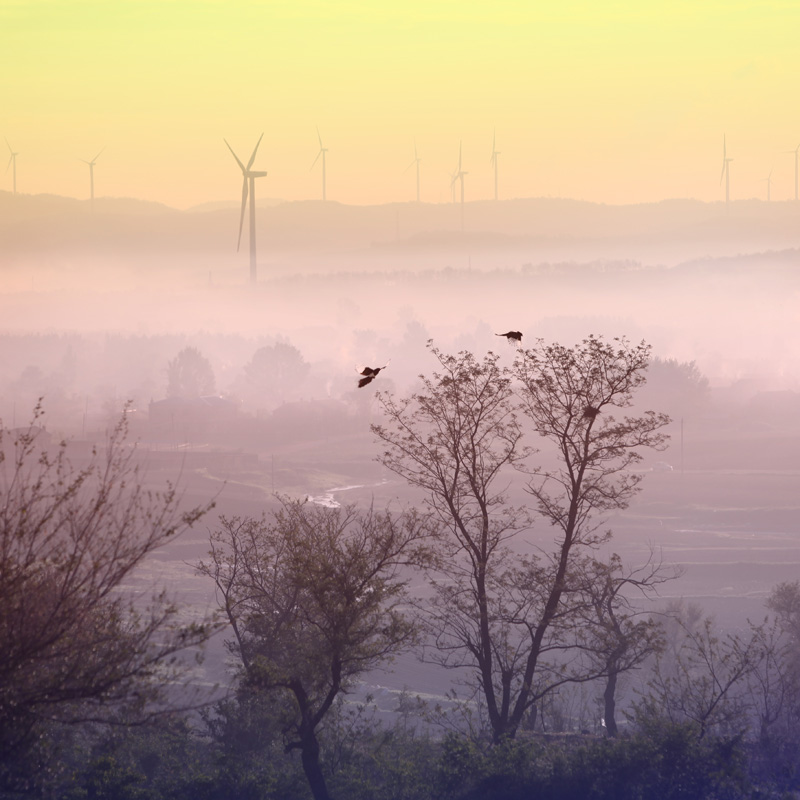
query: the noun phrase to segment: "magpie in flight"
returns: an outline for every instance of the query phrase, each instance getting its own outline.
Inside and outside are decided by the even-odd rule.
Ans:
[[[502,334],[494,334],[497,336],[506,337],[509,344],[517,343],[521,343],[522,337],[522,333],[518,331],[509,331]]]
[[[374,368],[368,367],[356,367],[357,373],[363,376],[358,382],[358,388],[362,388],[374,380],[382,370],[388,366],[389,362],[381,367]]]

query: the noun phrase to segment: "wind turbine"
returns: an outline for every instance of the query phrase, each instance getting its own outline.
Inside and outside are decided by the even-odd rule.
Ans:
[[[251,169],[255,159],[258,147],[263,136],[262,131],[246,167],[237,156],[228,142],[224,139],[226,144],[233,155],[243,174],[242,199],[239,233],[237,244],[237,253],[240,246],[245,209],[248,199],[248,192],[250,197],[249,212],[250,264],[250,283],[255,283],[257,279],[256,253],[255,216],[255,178],[267,176],[267,171],[255,171]]]
[[[6,173],[8,172],[9,167],[13,167],[13,193],[15,196],[17,192],[16,185],[16,157],[18,153],[13,151],[7,139],[5,139],[7,145],[10,153],[10,158],[7,166]]]
[[[495,142],[496,144],[496,137],[493,131],[493,140],[492,153],[490,161],[494,166],[494,199],[498,200],[498,157],[500,154],[496,149]]]
[[[787,153],[794,153],[795,159],[795,201],[799,200],[798,199],[798,153],[800,150],[800,144],[794,150],[784,151]]]
[[[730,196],[729,189],[729,164],[733,159],[727,157],[726,152],[726,139],[724,134],[723,145],[723,163],[720,184],[722,183],[722,178],[725,177],[726,197],[726,211],[730,210],[729,209]]]
[[[462,144],[460,141],[459,150],[459,155],[458,168],[454,173],[451,182],[451,187],[455,192],[455,183],[458,179],[460,182],[461,221],[461,230],[464,231],[464,176],[469,173],[462,170]],[[455,198],[454,193],[453,196]]]
[[[421,160],[418,156],[416,144],[415,142],[414,147],[415,158],[408,166],[404,172],[408,170],[412,166],[416,164],[416,200],[419,204],[420,200],[420,169],[419,165]]]
[[[80,159],[81,161],[89,166],[90,176],[90,197],[92,210],[93,212],[94,196],[94,192],[93,169],[97,159],[102,152],[104,151],[105,147],[103,147],[91,161]]]
[[[325,147],[324,149],[318,127],[317,130],[320,147],[320,149],[311,167],[312,170],[320,156],[322,156],[322,175],[323,201],[326,201],[326,154],[329,150]]]
[[[761,180],[767,183],[767,202],[770,202],[771,198],[771,181],[772,169],[767,178]]]

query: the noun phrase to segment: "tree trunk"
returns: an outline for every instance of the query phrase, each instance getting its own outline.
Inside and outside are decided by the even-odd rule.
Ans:
[[[615,694],[617,682],[617,672],[612,670],[608,677],[604,693],[604,716],[606,728],[609,737],[613,738],[617,736],[618,730],[615,718]]]
[[[301,755],[303,768],[311,790],[314,800],[330,800],[326,784],[319,760],[319,743],[314,733],[311,732],[303,736],[301,746]]]

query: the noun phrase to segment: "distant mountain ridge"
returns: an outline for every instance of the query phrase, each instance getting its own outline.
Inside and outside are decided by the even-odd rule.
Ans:
[[[670,264],[712,253],[722,256],[751,251],[783,250],[800,246],[800,204],[790,201],[737,200],[727,212],[724,203],[705,203],[693,200],[667,200],[657,203],[615,206],[558,198],[522,198],[465,203],[463,232],[460,204],[396,203],[366,206],[345,205],[338,202],[259,200],[256,231],[260,261],[279,254],[334,253],[400,259],[426,252],[430,255],[505,252],[525,261],[558,258],[631,258],[648,262],[662,254]],[[94,211],[89,201],[50,195],[16,195],[0,191],[0,257],[40,253],[109,254],[127,258],[141,254],[202,253],[204,258],[232,260],[247,258],[247,237],[235,253],[240,207],[234,202],[205,203],[183,211],[158,203],[127,198],[95,198]]]

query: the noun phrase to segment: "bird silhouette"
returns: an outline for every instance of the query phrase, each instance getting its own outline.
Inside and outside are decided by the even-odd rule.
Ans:
[[[518,331],[509,331],[502,334],[494,334],[497,336],[506,337],[509,344],[517,343],[521,343],[522,337],[522,333]]]
[[[363,376],[358,383],[358,388],[362,388],[367,385],[377,377],[381,370],[385,369],[390,362],[389,362],[381,367],[374,368],[368,367],[356,367],[356,371]]]

